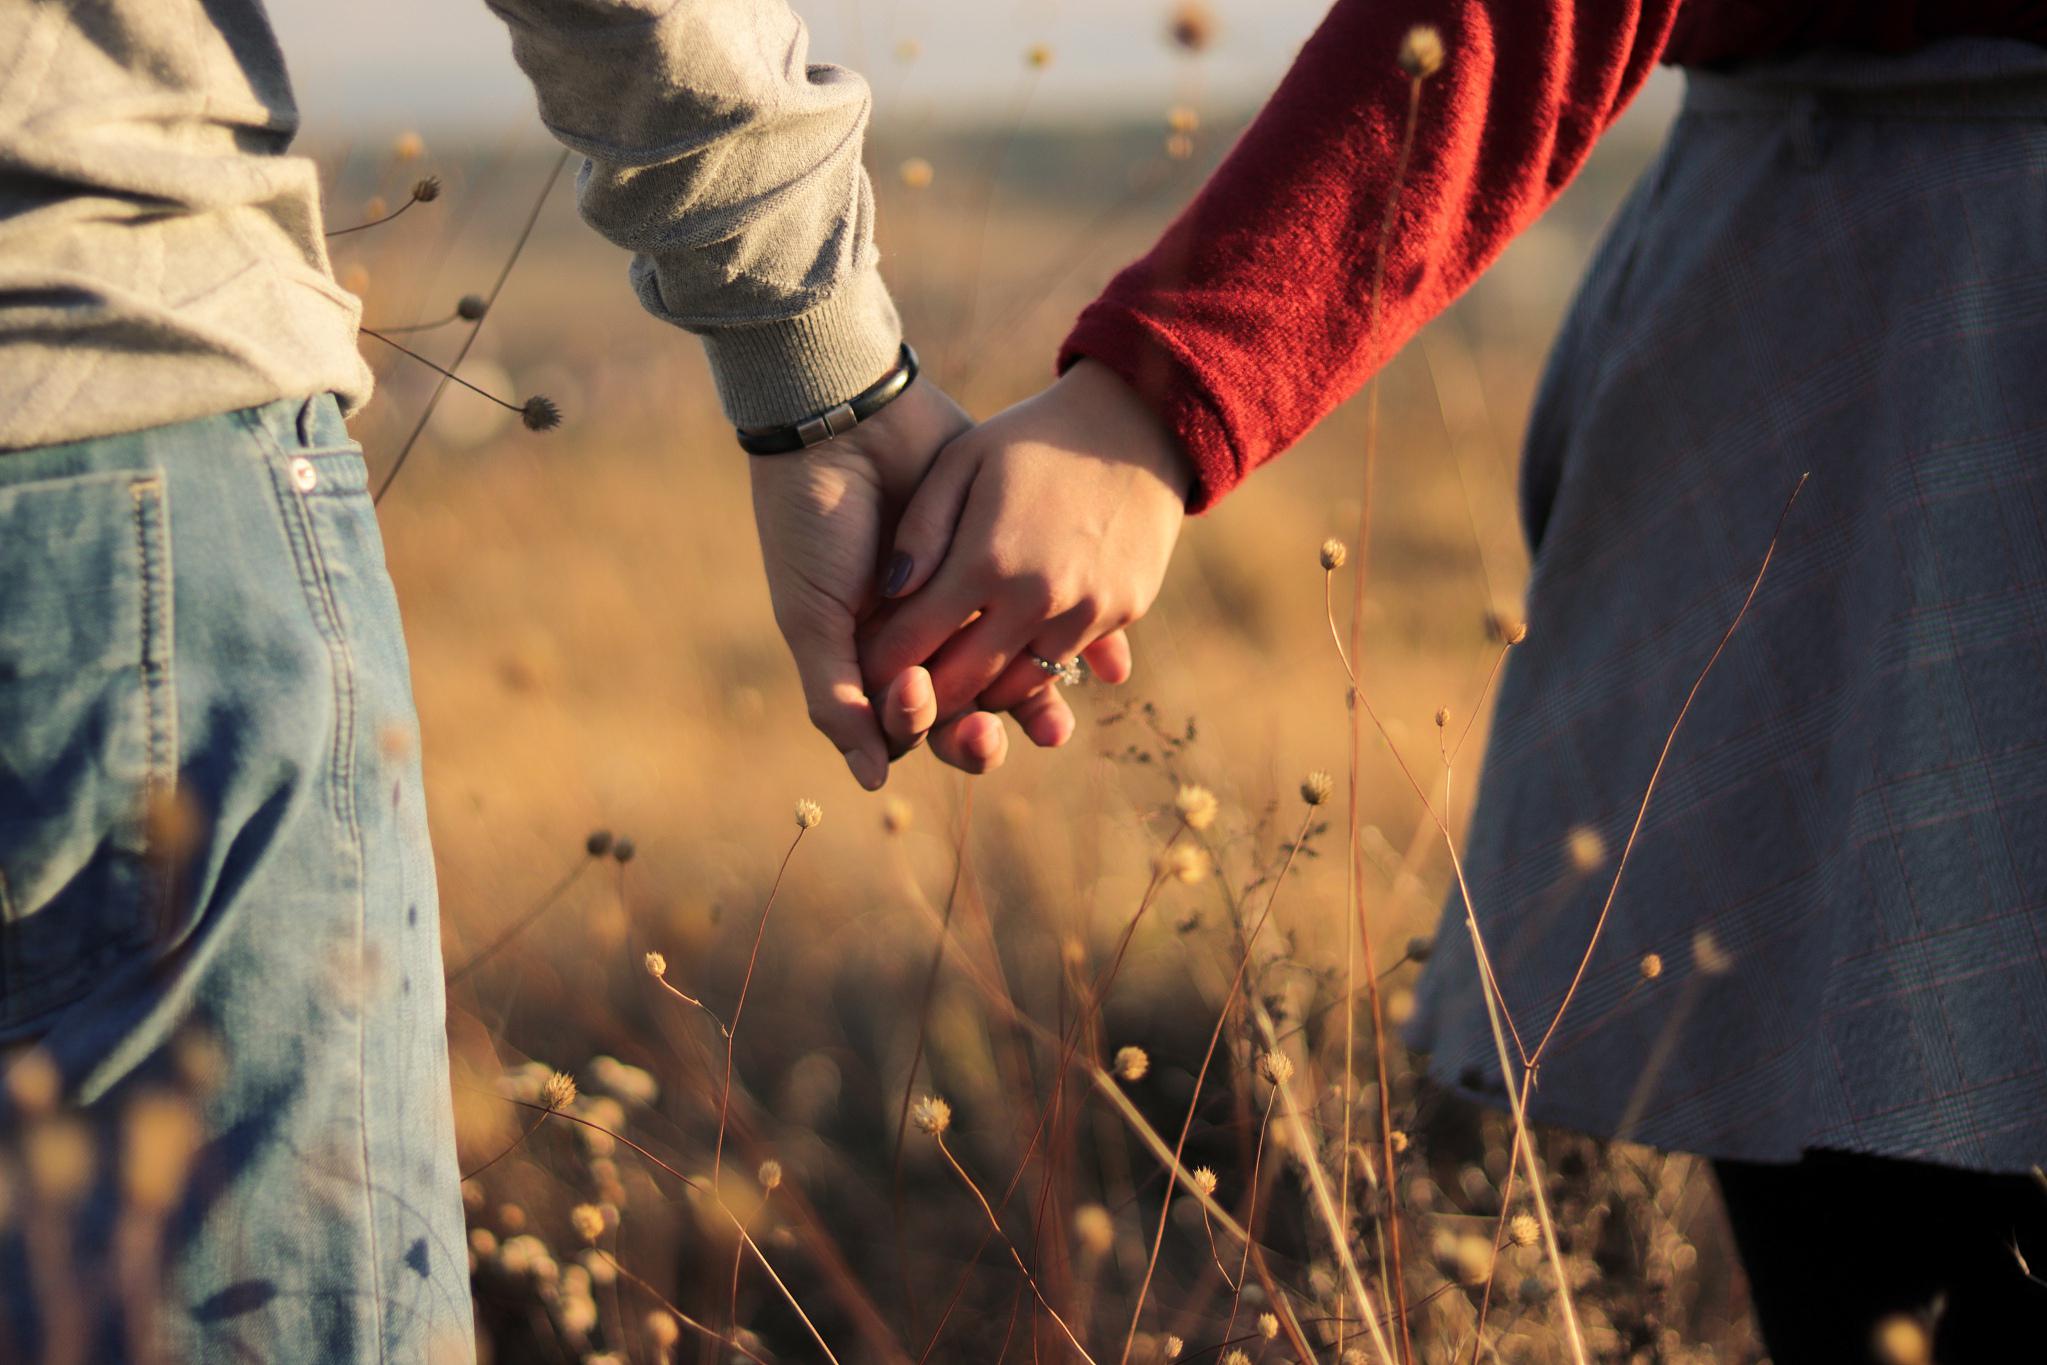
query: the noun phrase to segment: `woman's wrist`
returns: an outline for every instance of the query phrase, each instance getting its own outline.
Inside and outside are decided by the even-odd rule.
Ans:
[[[1083,415],[1088,424],[1099,436],[1101,449],[1119,459],[1150,471],[1184,503],[1194,487],[1195,468],[1172,428],[1110,367],[1083,355],[1055,383],[1053,392]]]

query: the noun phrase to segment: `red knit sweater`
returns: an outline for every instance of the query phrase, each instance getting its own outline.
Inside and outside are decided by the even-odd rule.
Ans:
[[[1608,0],[1338,0],[1265,108],[1188,208],[1147,255],[1121,272],[1080,317],[1060,351],[1061,371],[1083,355],[1116,370],[1175,430],[1197,471],[1189,508],[1202,511],[1311,427],[1458,295],[1563,189],[1660,59],[1702,65],[1833,42],[1895,51],[1953,31],[2047,39],[2047,18],[2032,0],[1688,0]],[[1380,227],[1406,123],[1410,84],[1395,61],[1405,33],[1420,22],[1439,29],[1447,54],[1441,70],[1423,84],[1416,141],[1398,201],[1377,325],[1371,326],[1369,296]]]

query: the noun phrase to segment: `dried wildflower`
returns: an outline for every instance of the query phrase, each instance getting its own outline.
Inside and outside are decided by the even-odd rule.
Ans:
[[[18,1109],[29,1115],[41,1114],[54,1107],[61,1090],[61,1077],[54,1061],[44,1048],[33,1047],[20,1055],[6,1071],[4,1084],[8,1095]]]
[[[909,157],[900,164],[898,172],[899,178],[904,187],[913,190],[921,190],[929,187],[934,180],[935,172],[931,163],[923,157]]]
[[[1184,133],[1175,132],[1168,136],[1163,146],[1167,157],[1174,160],[1186,160],[1192,157],[1194,150],[1194,143],[1191,137]]]
[[[1289,1056],[1283,1052],[1267,1052],[1261,1056],[1260,1070],[1267,1080],[1276,1086],[1285,1084],[1291,1080],[1295,1073],[1294,1064]]]
[[[1456,1275],[1464,1284],[1476,1286],[1484,1283],[1492,1276],[1494,1264],[1494,1250],[1490,1238],[1473,1233],[1457,1238],[1452,1260]]]
[[[894,55],[897,60],[906,64],[915,61],[921,54],[921,45],[918,40],[913,37],[905,37],[898,41],[894,49]]]
[[[667,970],[665,955],[657,951],[648,951],[644,957],[645,968],[650,975],[657,979],[664,978]]]
[[[588,835],[585,842],[586,853],[592,858],[601,857],[608,853],[613,843],[613,834],[607,829],[598,829]]]
[[[620,837],[614,843],[610,851],[613,859],[621,865],[632,861],[636,854],[636,845],[630,837]]]
[[[1165,1360],[1170,1361],[1177,1360],[1184,1351],[1186,1345],[1182,1337],[1170,1334],[1165,1337],[1162,1347],[1162,1354]]]
[[[1175,8],[1169,21],[1168,34],[1172,44],[1186,51],[1198,53],[1208,48],[1214,40],[1216,26],[1214,17],[1207,5],[1195,0],[1185,0]]]
[[[1041,43],[1031,45],[1026,51],[1025,58],[1027,66],[1034,70],[1041,70],[1048,66],[1052,59],[1052,50],[1048,45]]]
[[[456,314],[461,320],[474,321],[482,319],[488,311],[489,303],[483,296],[474,294],[462,295],[456,306]]]
[[[1390,1149],[1396,1155],[1404,1153],[1408,1150],[1411,1144],[1410,1136],[1403,1130],[1395,1129],[1390,1132]]]
[[[1207,856],[1201,849],[1185,843],[1173,845],[1160,853],[1154,863],[1154,871],[1159,877],[1173,879],[1189,885],[1198,884],[1206,878],[1210,869]]]
[[[665,1310],[656,1310],[649,1313],[645,1320],[646,1334],[657,1350],[666,1350],[672,1347],[680,1340],[681,1327],[672,1314]]]
[[[1213,1197],[1218,1187],[1218,1177],[1211,1168],[1205,1166],[1193,1170],[1192,1180],[1195,1187],[1202,1195]]]
[[[1646,953],[1640,960],[1639,965],[1640,976],[1645,980],[1655,980],[1662,975],[1664,968],[1663,960],[1660,955],[1654,952]]]
[[[1709,929],[1700,929],[1695,934],[1692,941],[1693,962],[1699,971],[1708,976],[1724,975],[1734,966],[1732,956],[1719,945],[1717,938]]]
[[[1871,1345],[1872,1353],[1882,1365],[1929,1365],[1933,1359],[1931,1338],[1925,1328],[1916,1318],[1903,1314],[1893,1314],[1879,1322],[1873,1333]]]
[[[1507,608],[1495,607],[1486,612],[1485,627],[1487,637],[1494,642],[1510,646],[1522,644],[1527,637],[1528,629],[1524,620],[1517,614]]]
[[[541,1104],[550,1112],[559,1111],[574,1103],[577,1096],[577,1087],[573,1077],[563,1072],[555,1071],[550,1073],[540,1092]]]
[[[573,1337],[585,1337],[597,1327],[598,1311],[594,1300],[586,1293],[562,1293],[555,1302],[555,1316],[563,1330]],[[584,1357],[584,1365],[595,1365],[606,1360],[601,1354]]]
[[[552,430],[561,423],[560,409],[552,400],[540,395],[536,395],[527,399],[519,409],[521,420],[527,429],[537,432]]]
[[[1177,104],[1170,107],[1167,113],[1167,123],[1172,132],[1185,134],[1192,133],[1198,129],[1200,121],[1198,111],[1191,106],[1184,104]]]
[[[596,1242],[605,1230],[606,1222],[602,1209],[590,1204],[579,1204],[572,1209],[570,1216],[571,1227],[584,1242]]]
[[[428,176],[417,181],[412,188],[411,193],[413,200],[420,203],[431,203],[440,197],[442,186],[438,177]]]
[[[1418,25],[1409,29],[1403,39],[1399,55],[1399,66],[1412,79],[1426,79],[1440,70],[1445,57],[1444,45],[1439,31],[1432,26]]]
[[[1257,1323],[1259,1333],[1265,1340],[1275,1340],[1279,1334],[1280,1324],[1276,1315],[1268,1312],[1259,1315]]]
[[[1334,779],[1327,771],[1315,770],[1307,774],[1300,785],[1300,794],[1305,803],[1311,806],[1318,806],[1327,802],[1332,796],[1334,789]]]
[[[497,1252],[499,1243],[496,1234],[487,1228],[478,1227],[470,1229],[468,1243],[471,1250],[477,1257],[487,1259]]]
[[[797,802],[795,808],[795,821],[799,830],[808,830],[818,825],[824,816],[821,805],[814,800],[806,798]]]
[[[425,147],[422,137],[415,131],[407,131],[398,135],[393,144],[393,156],[400,161],[408,161],[415,160],[424,155]]]
[[[901,835],[912,826],[914,817],[913,808],[907,801],[897,796],[891,796],[884,801],[882,819],[884,830],[891,835]]]
[[[170,1093],[142,1095],[130,1107],[123,1120],[123,1185],[129,1207],[153,1217],[169,1210],[182,1190],[201,1139],[199,1121],[190,1103]]]
[[[1205,830],[1213,824],[1219,809],[1218,800],[1210,790],[1198,785],[1182,785],[1176,794],[1175,807],[1183,822],[1188,828],[1198,831]]]
[[[97,1157],[92,1137],[83,1124],[71,1118],[53,1117],[38,1122],[30,1128],[22,1148],[29,1186],[40,1199],[52,1205],[69,1205],[83,1196],[91,1185]]]
[[[1251,1365],[1250,1359],[1247,1353],[1240,1348],[1233,1348],[1221,1357],[1220,1365]]]
[[[1149,1067],[1148,1055],[1141,1047],[1125,1046],[1118,1049],[1114,1058],[1114,1069],[1117,1075],[1126,1082],[1137,1082],[1147,1074]]]
[[[1105,1256],[1114,1247],[1114,1223],[1110,1212],[1100,1204],[1091,1203],[1080,1206],[1074,1213],[1074,1227],[1076,1239],[1084,1251],[1095,1257]]]
[[[784,1176],[783,1168],[777,1160],[769,1159],[762,1162],[757,1173],[759,1183],[764,1190],[773,1191],[782,1184]]]
[[[1508,1235],[1514,1245],[1525,1248],[1535,1246],[1540,1237],[1540,1225],[1534,1217],[1525,1212],[1514,1216],[1509,1222]]]
[[[1605,862],[1606,853],[1604,841],[1597,831],[1587,826],[1577,826],[1569,832],[1566,843],[1567,855],[1573,869],[1582,874],[1595,870]]]
[[[1426,935],[1417,935],[1410,938],[1405,947],[1406,959],[1420,964],[1428,961],[1433,951],[1433,938]]]
[[[1447,705],[1438,707],[1434,714],[1434,723],[1439,730],[1446,728],[1450,718],[1450,711]]]
[[[1347,561],[1348,549],[1341,540],[1332,537],[1324,541],[1320,548],[1319,557],[1321,565],[1326,571],[1334,571],[1343,567]]]
[[[918,1130],[937,1138],[949,1129],[952,1116],[951,1108],[944,1099],[934,1096],[924,1096],[917,1101],[912,1110],[912,1119]]]

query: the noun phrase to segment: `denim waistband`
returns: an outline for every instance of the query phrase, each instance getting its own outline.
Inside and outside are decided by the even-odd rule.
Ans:
[[[1722,72],[1687,70],[1683,112],[1692,115],[1815,113],[1835,116],[1902,119],[2047,121],[2047,48],[2014,39],[1964,38],[1943,41],[1909,54],[1891,55],[1828,50],[1777,61],[1752,63]]]

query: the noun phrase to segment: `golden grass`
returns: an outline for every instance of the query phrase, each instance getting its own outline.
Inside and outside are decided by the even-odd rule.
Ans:
[[[1526,569],[1511,496],[1515,433],[1580,235],[1541,232],[1389,371],[1371,403],[1350,405],[1186,535],[1164,596],[1136,633],[1138,678],[1120,694],[1081,692],[1082,729],[1064,753],[1026,752],[971,786],[921,754],[898,766],[887,802],[861,793],[811,731],[765,604],[743,479],[693,343],[638,314],[617,257],[576,228],[557,195],[466,363],[560,402],[566,425],[542,437],[458,394],[447,399],[381,513],[408,622],[444,908],[463,1158],[495,1164],[465,1191],[478,1229],[479,1321],[499,1360],[648,1349],[629,1313],[570,1312],[496,1234],[567,1241],[573,1206],[610,1208],[617,1226],[597,1260],[701,1339],[750,1359],[1167,1359],[1338,1360],[1564,1359],[1611,1355],[1649,1331],[1665,1359],[1722,1359],[1751,1345],[1697,1163],[1545,1135],[1550,1183],[1529,1179],[1539,1236],[1506,1235],[1535,1152],[1506,1118],[1416,1110],[1415,1070],[1386,1027],[1410,1008],[1415,939],[1434,931],[1474,784],[1485,706],[1503,656],[1487,617],[1512,612]],[[884,248],[913,333],[983,414],[1042,382],[1063,321],[1164,219],[1177,150],[1114,168],[1136,191],[1017,197],[996,184],[989,145],[936,139],[875,154],[917,172],[877,177]],[[431,252],[391,246],[423,213],[336,246],[384,322],[439,318],[493,273],[546,159],[441,167],[459,214]],[[434,378],[398,368],[356,427],[377,471],[404,442]],[[516,1119],[533,1062],[579,1072],[589,1090],[548,1124]],[[803,856],[775,865],[791,800],[814,791],[831,818],[799,829]],[[1361,523],[1353,599],[1340,602],[1325,540]],[[1325,776],[1351,748],[1349,835],[1331,836]],[[1622,1219],[1640,1248],[1621,1271],[1591,1260],[1600,1229]],[[954,1105],[929,1141],[903,1132],[927,1088]],[[597,827],[635,840],[631,862],[578,851]],[[653,1092],[594,1081],[599,1059],[648,1073]],[[991,155],[1026,164],[1060,149],[1002,135]],[[1400,759],[1434,743],[1442,771],[1422,781]],[[1253,1058],[1268,1051],[1302,1070],[1260,1083]],[[1350,607],[1350,648],[1330,649],[1338,607]],[[406,343],[448,361],[456,333]],[[1358,498],[1360,449],[1384,443]],[[1080,1209],[1090,1212],[1089,1246],[1068,1245]]]

